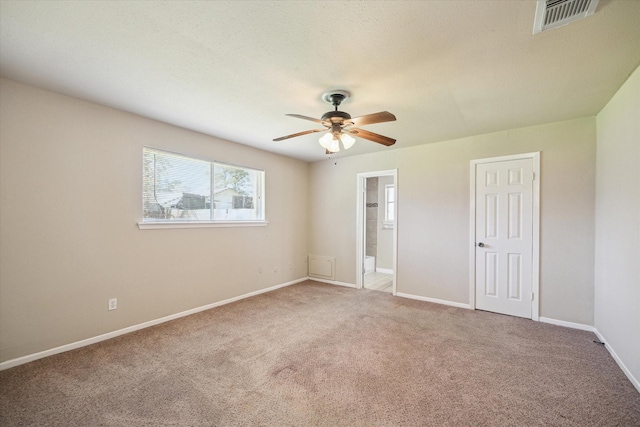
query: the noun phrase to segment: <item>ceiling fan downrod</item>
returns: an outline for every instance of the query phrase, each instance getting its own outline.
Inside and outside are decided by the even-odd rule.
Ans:
[[[338,109],[338,107],[341,103],[346,97],[344,95],[337,93],[335,93],[330,95],[331,102],[335,109],[336,112]]]

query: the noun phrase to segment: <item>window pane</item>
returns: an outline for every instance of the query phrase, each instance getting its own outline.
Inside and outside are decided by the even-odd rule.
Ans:
[[[214,164],[214,220],[262,220],[261,197],[262,192],[261,188],[263,172],[229,165]]]
[[[395,189],[393,185],[386,185],[385,188],[385,221],[389,222],[393,222],[395,220],[394,215],[395,193]]]
[[[143,220],[178,221],[196,220],[241,221],[264,221],[263,187],[264,171],[200,160],[145,147],[143,151]]]
[[[182,220],[210,220],[211,168],[211,163],[160,151],[145,148],[143,154],[143,219]]]

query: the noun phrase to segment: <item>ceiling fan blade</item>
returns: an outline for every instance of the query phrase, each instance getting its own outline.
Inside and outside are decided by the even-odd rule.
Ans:
[[[390,146],[395,144],[396,140],[382,135],[367,131],[362,129],[357,129],[353,128],[346,131],[358,137],[366,139],[386,146]]]
[[[366,115],[353,118],[347,122],[351,122],[356,126],[361,126],[365,125],[385,122],[394,121],[397,119],[393,114],[386,111],[382,111],[384,112],[380,112]]]
[[[312,133],[326,131],[326,129],[311,129],[313,130],[309,130],[288,135],[274,139],[272,140],[275,141],[281,141],[287,139],[296,137]]]
[[[298,118],[311,121],[322,124],[323,123],[321,120],[314,118],[302,115],[294,114],[286,114],[286,116],[289,116]]]

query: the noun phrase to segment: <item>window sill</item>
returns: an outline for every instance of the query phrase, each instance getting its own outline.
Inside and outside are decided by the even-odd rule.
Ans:
[[[224,227],[222,228],[238,227],[262,227],[268,225],[268,221],[147,221],[143,222],[138,222],[138,226],[140,230],[149,229],[166,229],[189,228],[217,228]]]

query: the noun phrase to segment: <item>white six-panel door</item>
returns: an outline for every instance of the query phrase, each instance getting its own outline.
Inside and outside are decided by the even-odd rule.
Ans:
[[[533,158],[520,159],[476,164],[475,189],[475,308],[519,317],[532,318],[532,275],[533,225]]]

